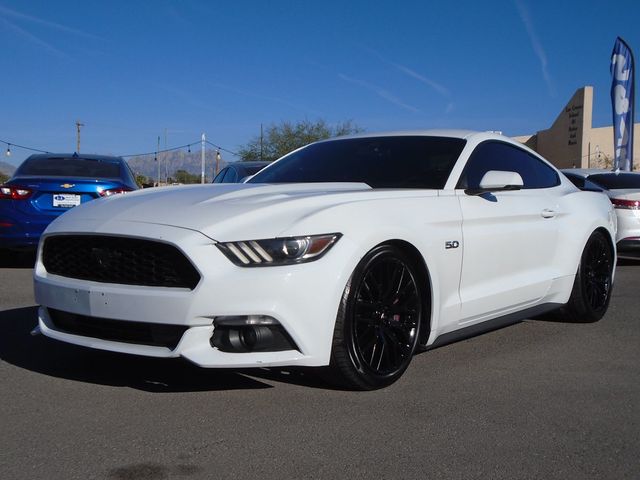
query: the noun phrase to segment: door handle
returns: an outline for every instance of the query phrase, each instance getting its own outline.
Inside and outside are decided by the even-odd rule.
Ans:
[[[554,218],[557,214],[558,213],[554,210],[550,209],[543,209],[541,213],[541,216],[544,218]]]

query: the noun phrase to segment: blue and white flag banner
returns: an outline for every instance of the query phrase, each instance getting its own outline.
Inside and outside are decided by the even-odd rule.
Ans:
[[[622,38],[618,37],[613,48],[611,64],[612,83],[611,94],[613,117],[615,160],[614,158],[614,170],[632,171],[633,167],[634,96],[634,64],[632,51]]]

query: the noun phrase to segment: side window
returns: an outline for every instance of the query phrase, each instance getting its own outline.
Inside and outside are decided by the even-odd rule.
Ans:
[[[216,176],[213,181],[213,183],[222,183],[225,176],[229,170],[230,169],[226,168],[221,171]]]
[[[519,148],[510,144],[497,141],[488,141],[478,145],[472,154],[458,183],[457,188],[478,188],[483,175],[490,170],[514,171],[520,174],[523,180],[524,189],[549,188],[560,184],[560,179],[556,171],[534,156]]]

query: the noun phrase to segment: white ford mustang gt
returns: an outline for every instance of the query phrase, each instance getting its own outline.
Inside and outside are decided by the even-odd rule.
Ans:
[[[569,321],[596,321],[605,314],[610,299],[615,259],[616,216],[606,195],[579,190],[544,159],[520,144],[498,134],[463,131],[420,131],[346,137],[314,143],[284,156],[244,184],[199,185],[167,189],[153,189],[107,198],[74,208],[51,224],[40,241],[35,275],[35,293],[39,308],[39,330],[50,338],[98,349],[158,357],[183,357],[202,367],[328,366],[339,381],[354,389],[372,389],[386,386],[402,376],[415,352],[555,309]]]

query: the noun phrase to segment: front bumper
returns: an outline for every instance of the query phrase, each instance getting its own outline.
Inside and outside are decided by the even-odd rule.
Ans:
[[[2,217],[0,220],[0,248],[9,249],[36,248],[39,242],[40,236],[46,227],[46,225],[22,225],[14,220]]]
[[[618,256],[623,257],[640,258],[640,237],[632,237],[623,239],[617,242],[617,250]]]
[[[35,300],[40,304],[39,323],[42,333],[55,339],[88,347],[125,353],[158,357],[182,357],[202,367],[241,367],[297,365],[312,366],[328,365],[335,318],[344,287],[351,272],[354,253],[352,245],[344,238],[322,259],[306,264],[282,267],[244,268],[235,266],[220,252],[211,239],[195,231],[153,224],[135,224],[117,225],[112,223],[107,230],[96,227],[91,233],[127,232],[127,236],[137,236],[150,239],[159,238],[176,246],[190,259],[201,275],[201,281],[194,289],[119,285],[80,280],[49,274],[45,269],[39,252],[34,277]],[[186,326],[186,330],[175,348],[109,340],[68,333],[53,326],[49,308],[89,317],[136,322]],[[215,316],[263,315],[275,318],[297,346],[297,350],[250,352],[226,352],[212,346]],[[55,224],[44,234],[75,233],[57,231]]]
[[[617,249],[618,255],[623,257],[640,258],[640,211],[636,210],[631,210],[617,209],[616,212],[618,221],[617,242]]]
[[[60,215],[46,215],[38,214],[28,215],[18,211],[11,207],[12,202],[3,201],[0,207],[0,248],[12,249],[31,248],[37,247],[40,237],[49,224]]]

